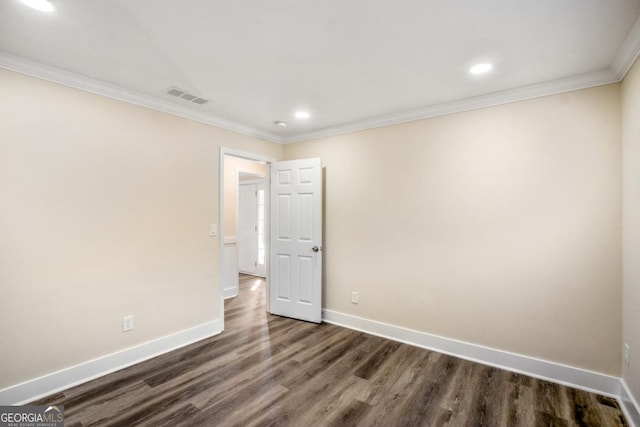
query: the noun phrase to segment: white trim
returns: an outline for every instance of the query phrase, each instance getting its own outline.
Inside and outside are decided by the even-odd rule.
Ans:
[[[423,107],[416,109],[369,118],[340,125],[286,136],[284,142],[285,144],[322,138],[412,121],[489,107],[582,89],[619,82],[621,80],[610,69],[532,85],[492,93]]]
[[[233,241],[229,242],[225,238],[222,257],[222,280],[221,284],[222,294],[222,298],[226,299],[234,297],[239,294],[239,282],[237,260],[237,248],[235,236],[232,236]]]
[[[412,110],[383,115],[316,130],[283,136],[255,128],[190,107],[177,104],[161,98],[144,94],[34,61],[4,52],[0,52],[0,67],[71,87],[174,115],[276,143],[291,143],[331,136],[461,112],[592,87],[618,82],[622,80],[640,52],[640,18],[630,32],[609,69],[479,96],[427,106]]]
[[[218,167],[219,171],[218,196],[219,196],[218,205],[219,210],[218,215],[220,225],[219,230],[219,234],[222,238],[219,239],[219,253],[218,257],[219,265],[218,272],[218,277],[220,292],[219,311],[222,322],[221,328],[224,332],[224,325],[225,309],[224,305],[225,295],[225,279],[226,275],[225,270],[225,261],[226,259],[224,255],[226,239],[225,236],[225,229],[224,200],[225,196],[224,179],[225,170],[224,166],[225,162],[225,148],[221,147],[220,146]]]
[[[57,68],[21,57],[0,51],[0,67],[27,75],[118,100],[170,114],[254,137],[277,143],[282,143],[281,137],[275,133],[267,132],[213,114],[193,107],[178,104],[162,98],[145,94],[101,81],[79,74]]]
[[[224,244],[234,244],[238,241],[237,240],[236,236],[225,236],[224,239]]]
[[[625,416],[626,420],[630,423],[631,427],[640,427],[640,406],[628,388],[624,379],[621,379],[620,384],[620,395],[621,407]]]
[[[222,332],[220,320],[215,320],[119,351],[67,368],[0,390],[0,405],[21,405],[97,378],[116,371],[218,334]]]
[[[223,291],[223,299],[227,299],[236,297],[237,295],[238,297],[238,292],[236,288],[225,288]]]
[[[323,309],[323,321],[330,323],[382,337],[420,347],[468,360],[568,386],[617,398],[619,397],[619,378],[570,366],[491,348],[434,335],[423,332],[329,310]]]
[[[222,158],[225,155],[242,158],[248,160],[269,163],[275,162],[277,159],[267,156],[261,155],[239,150],[224,147],[220,147],[220,154]]]
[[[283,138],[285,144],[338,135],[439,116],[478,109],[572,91],[614,83],[621,82],[640,55],[640,16],[632,27],[608,69],[541,83],[443,103],[425,106],[417,109],[383,115],[316,130],[289,135]]]
[[[611,69],[618,79],[619,81],[622,80],[633,65],[640,54],[640,17],[639,17],[625,39],[611,65]]]

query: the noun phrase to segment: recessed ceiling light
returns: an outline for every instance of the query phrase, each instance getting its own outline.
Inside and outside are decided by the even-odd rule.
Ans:
[[[305,111],[299,111],[295,113],[295,117],[299,119],[306,119],[310,117],[310,113],[309,113]]]
[[[47,0],[20,0],[21,2],[30,7],[37,10],[44,12],[52,12],[56,9],[55,8],[53,4]]]
[[[493,69],[493,65],[489,63],[481,63],[473,66],[469,69],[469,73],[476,75],[481,74],[487,73]]]
[[[279,127],[287,127],[287,123],[282,121],[275,121],[274,124]]]

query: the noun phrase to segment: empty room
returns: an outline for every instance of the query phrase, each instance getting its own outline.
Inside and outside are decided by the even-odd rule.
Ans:
[[[0,0],[0,426],[140,426],[640,426],[640,0],[335,1],[105,0]]]

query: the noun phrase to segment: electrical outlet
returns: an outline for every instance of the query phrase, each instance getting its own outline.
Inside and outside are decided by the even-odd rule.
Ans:
[[[134,329],[134,319],[133,315],[128,315],[123,317],[122,322],[122,328],[123,332],[125,332],[130,331]]]
[[[624,362],[626,366],[629,366],[630,362],[630,348],[628,344],[624,343],[623,346],[623,356]]]
[[[351,301],[353,304],[357,304],[358,302],[358,292],[354,291],[352,291],[351,296]]]

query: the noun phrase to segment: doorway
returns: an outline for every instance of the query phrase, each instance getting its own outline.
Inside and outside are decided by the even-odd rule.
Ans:
[[[323,214],[323,173],[322,160],[317,158],[282,161],[226,148],[220,148],[220,190],[219,195],[220,217],[220,255],[221,313],[225,312],[225,300],[239,295],[237,207],[241,173],[257,175],[261,178],[266,177],[264,189],[264,242],[262,246],[264,253],[266,308],[268,313],[317,323],[321,322],[323,238],[322,232]],[[261,168],[261,172],[241,170],[234,166],[234,161]],[[226,200],[231,193],[233,200]]]
[[[269,171],[269,159],[222,148],[220,169],[221,189],[220,195],[221,271],[221,282],[223,299],[233,298],[240,294],[240,272],[266,277],[267,273],[266,265],[268,257],[267,206],[268,196],[266,182]]]

